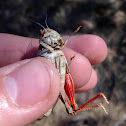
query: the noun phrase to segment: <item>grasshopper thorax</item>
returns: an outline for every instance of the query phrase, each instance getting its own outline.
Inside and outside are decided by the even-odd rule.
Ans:
[[[46,44],[46,45],[51,47],[55,50],[58,50],[63,48],[65,43],[62,38],[60,34],[54,30],[49,28],[45,28],[42,30],[40,30],[41,35],[40,40],[40,45],[42,43]]]

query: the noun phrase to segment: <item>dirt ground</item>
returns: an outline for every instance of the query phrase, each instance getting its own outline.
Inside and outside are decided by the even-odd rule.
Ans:
[[[30,126],[76,126],[125,126],[126,124],[126,71],[126,0],[50,0],[14,0],[16,1],[10,0],[8,1],[2,0],[0,2],[0,32],[8,33],[22,36],[39,38],[39,31],[40,27],[33,23],[26,20],[23,16],[25,16],[40,22],[43,25],[45,25],[46,14],[48,18],[47,22],[50,28],[54,29],[64,36],[71,33],[80,25],[82,26],[81,30],[76,34],[93,34],[101,36],[105,40],[108,47],[108,55],[105,61],[101,64],[94,67],[98,74],[98,83],[96,87],[92,90],[86,93],[78,94],[76,96],[76,100],[79,105],[82,105],[84,101],[90,99],[100,92],[102,92],[106,95],[110,102],[110,106],[104,103],[110,115],[107,115],[99,108],[95,110],[83,112],[75,116],[71,116],[67,114],[63,105],[59,100],[53,112],[49,117],[44,119],[40,121],[37,121],[29,125]],[[97,102],[102,100],[100,98]]]

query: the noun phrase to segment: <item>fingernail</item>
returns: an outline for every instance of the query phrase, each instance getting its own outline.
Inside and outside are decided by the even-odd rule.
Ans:
[[[17,68],[10,73],[6,75],[4,79],[5,89],[8,96],[11,100],[14,103],[18,106],[26,106],[35,104],[40,102],[47,98],[49,94],[51,86],[52,71],[51,70],[46,64],[39,59],[34,59],[29,62]]]

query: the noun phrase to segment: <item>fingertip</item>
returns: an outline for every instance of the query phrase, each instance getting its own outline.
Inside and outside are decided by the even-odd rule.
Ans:
[[[107,55],[107,46],[104,40],[100,37],[96,35],[92,35],[90,39],[92,40],[89,40],[93,42],[91,42],[92,44],[92,46],[91,46],[89,51],[92,52],[92,56],[90,53],[88,57],[92,65],[98,64],[104,61]],[[94,45],[94,49],[93,47]],[[94,53],[94,57],[93,55]]]
[[[94,88],[96,86],[97,82],[97,74],[95,70],[93,69],[92,68],[92,73],[90,79],[87,84],[80,88],[78,88],[74,91],[77,93],[85,92],[90,90]]]
[[[91,63],[93,65],[101,63],[106,58],[107,54],[107,46],[104,40],[100,37],[96,35],[92,35],[86,34],[88,35],[84,35],[72,36],[70,40],[67,45],[67,47],[68,47],[81,54],[85,56]]]

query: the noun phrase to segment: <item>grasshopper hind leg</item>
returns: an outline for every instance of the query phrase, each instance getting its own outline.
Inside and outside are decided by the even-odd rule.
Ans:
[[[80,112],[93,109],[99,107],[101,107],[106,114],[108,114],[105,108],[102,104],[103,103],[100,103],[93,105],[89,107],[86,107],[88,104],[94,101],[100,97],[102,96],[107,103],[109,104],[108,100],[107,99],[103,93],[100,93],[90,100],[85,103],[79,108],[75,107],[77,106],[75,102],[74,95],[74,85],[72,79],[70,75],[70,71],[72,59],[76,56],[72,56],[74,57],[71,57],[69,67],[67,64],[67,71],[65,79],[66,79],[65,84],[65,91],[69,99],[70,103],[70,106],[68,101],[67,105],[68,104],[71,108],[72,106],[72,110],[70,114],[73,114],[74,115],[78,113],[79,112]]]
[[[103,93],[99,93],[99,94],[95,96],[95,97],[88,101],[84,104],[78,109],[74,112],[73,113],[73,114],[77,114],[76,113],[85,111],[95,109],[93,108],[101,107],[106,114],[108,114],[108,113],[105,108],[102,104],[103,103],[99,103],[85,108],[85,106],[89,104],[97,99],[102,96],[106,103],[109,104],[108,100],[107,99]]]

